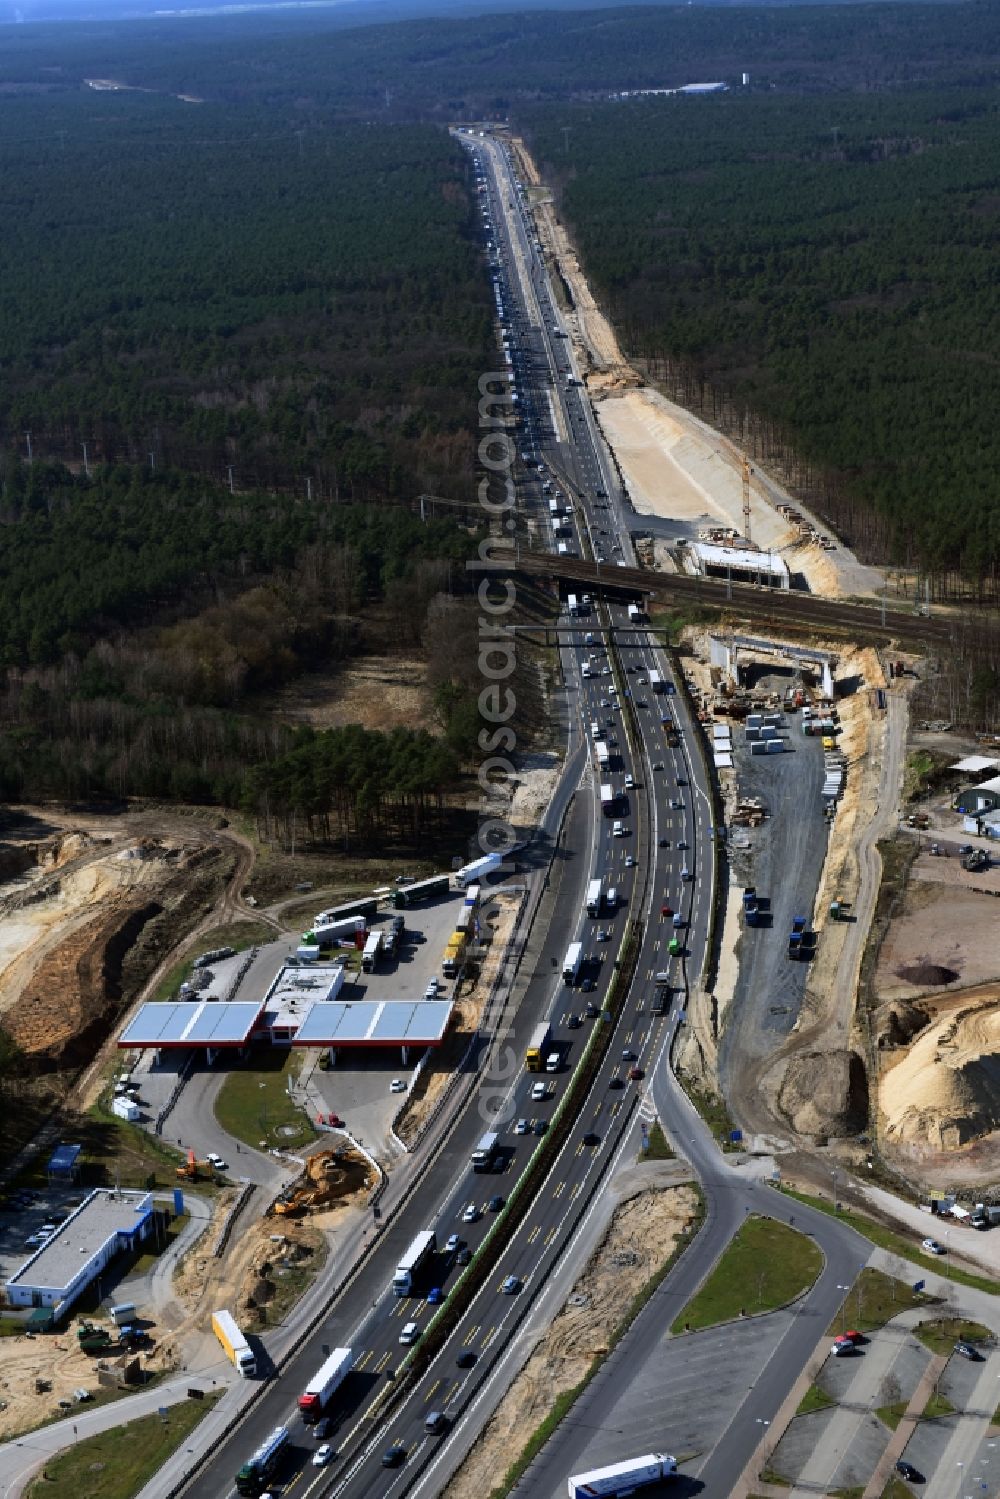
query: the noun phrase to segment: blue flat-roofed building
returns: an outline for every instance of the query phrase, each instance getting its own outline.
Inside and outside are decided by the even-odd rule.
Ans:
[[[56,1317],[63,1315],[119,1253],[135,1249],[153,1234],[157,1220],[151,1192],[101,1188],[91,1192],[87,1198],[6,1283],[7,1302],[14,1307],[51,1308]]]

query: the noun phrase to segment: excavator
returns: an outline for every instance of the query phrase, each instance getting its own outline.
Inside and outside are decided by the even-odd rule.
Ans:
[[[359,1169],[367,1175],[367,1162],[353,1151],[342,1148],[321,1151],[307,1158],[304,1173],[274,1204],[274,1213],[285,1217],[298,1216],[312,1208],[321,1208],[347,1190],[353,1190],[348,1178],[356,1175]]]
[[[207,1160],[200,1161],[196,1159],[194,1150],[189,1148],[186,1163],[176,1168],[176,1177],[191,1181],[197,1180],[201,1176],[212,1178],[215,1174],[215,1169],[212,1163]]]

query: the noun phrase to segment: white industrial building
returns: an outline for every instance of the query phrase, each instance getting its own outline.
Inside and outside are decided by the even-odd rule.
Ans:
[[[689,544],[689,553],[696,570],[701,576],[729,579],[733,582],[754,584],[758,586],[788,590],[790,586],[790,575],[787,565],[780,556],[770,552],[761,552],[697,541]]]
[[[103,1188],[92,1191],[88,1197],[6,1283],[6,1297],[12,1307],[50,1308],[57,1317],[66,1312],[120,1252],[132,1250],[154,1234],[157,1220],[151,1192]]]

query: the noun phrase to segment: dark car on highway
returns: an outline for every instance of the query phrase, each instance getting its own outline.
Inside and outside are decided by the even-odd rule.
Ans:
[[[394,1444],[384,1452],[381,1459],[381,1463],[384,1468],[394,1468],[399,1466],[404,1462],[407,1455],[407,1449],[400,1444]]]

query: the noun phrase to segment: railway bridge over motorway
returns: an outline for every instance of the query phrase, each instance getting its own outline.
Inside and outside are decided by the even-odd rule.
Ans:
[[[927,617],[883,606],[879,600],[868,603],[824,598],[800,590],[778,591],[732,582],[598,563],[587,560],[519,549],[512,572],[549,579],[613,599],[645,596],[715,608],[777,628],[806,629],[814,633],[846,635],[861,642],[892,643],[912,648],[952,646],[957,642],[959,618],[946,615]],[[981,629],[990,628],[983,619]]]

